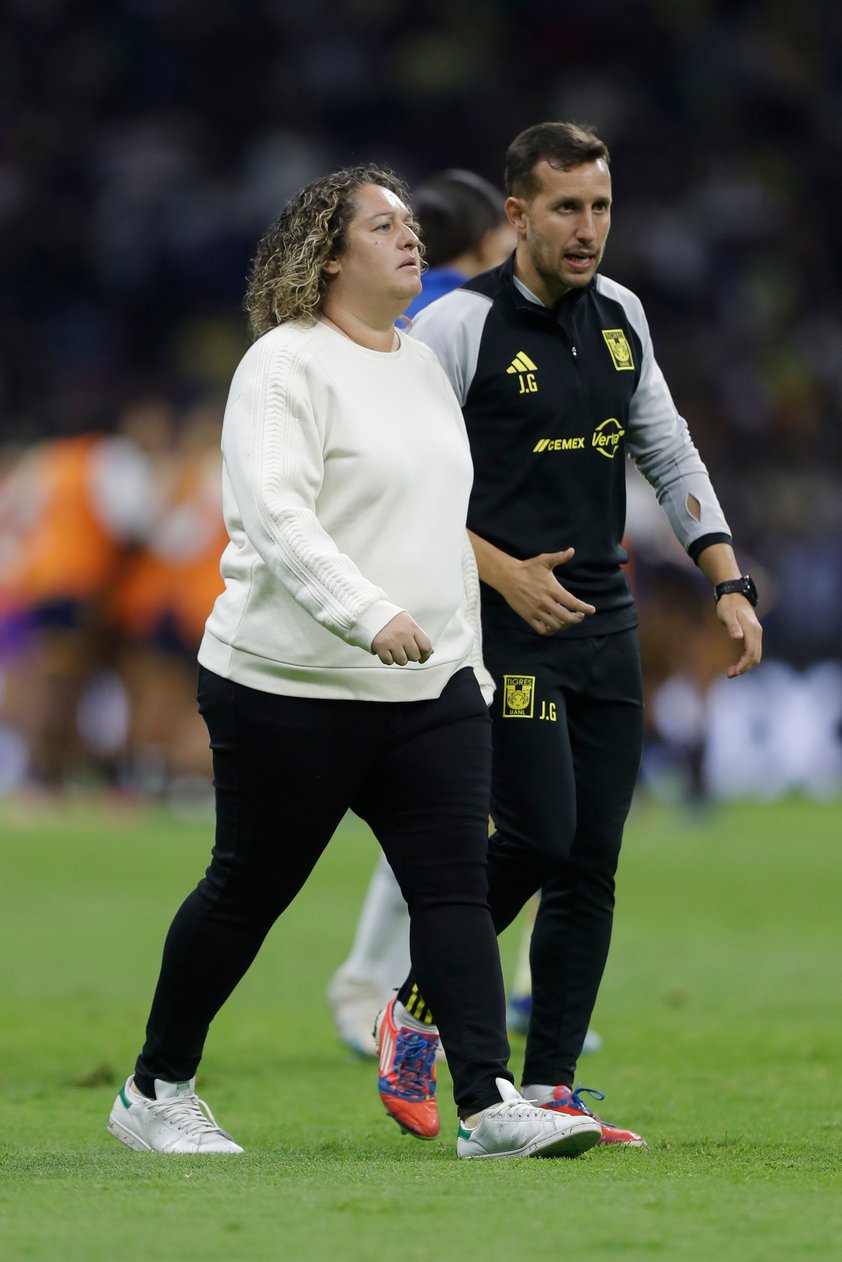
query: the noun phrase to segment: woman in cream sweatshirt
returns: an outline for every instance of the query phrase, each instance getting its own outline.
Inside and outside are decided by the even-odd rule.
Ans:
[[[499,955],[488,907],[485,865],[490,769],[489,717],[471,662],[476,647],[463,596],[466,512],[473,471],[459,405],[432,352],[396,331],[393,323],[420,289],[420,249],[404,187],[390,172],[362,166],[317,180],[294,198],[258,247],[246,296],[255,340],[234,375],[223,424],[223,510],[230,540],[220,563],[225,586],[210,615],[200,651],[199,701],[213,751],[217,814],[215,846],[208,872],[179,909],[168,934],[142,1052],[108,1119],[110,1133],[139,1151],[238,1153],[243,1150],[215,1122],[195,1093],[195,1077],[210,1022],[249,967],[271,925],[297,895],[348,808],[370,824],[401,884],[411,912],[411,953],[419,981],[436,1013],[461,1119],[457,1150],[463,1157],[546,1154],[589,1146],[587,1130],[527,1105],[511,1087]],[[422,1135],[436,1112],[424,1090],[437,1039],[391,1005],[381,1017],[381,1099],[399,1124]]]

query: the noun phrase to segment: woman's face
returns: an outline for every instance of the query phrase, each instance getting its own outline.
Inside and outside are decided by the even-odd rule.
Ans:
[[[366,184],[357,191],[353,216],[346,231],[346,241],[344,251],[325,265],[325,272],[333,277],[331,297],[352,305],[383,306],[398,315],[421,290],[419,239],[413,228],[414,220],[411,212],[396,194],[379,185]]]

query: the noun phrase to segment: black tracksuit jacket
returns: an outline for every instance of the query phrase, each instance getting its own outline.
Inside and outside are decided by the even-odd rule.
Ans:
[[[557,571],[557,579],[574,595],[595,605],[598,613],[565,630],[565,637],[603,634],[635,626],[636,616],[624,570],[625,456],[631,457],[652,485],[680,541],[694,559],[708,544],[732,539],[704,465],[673,402],[655,358],[643,308],[633,292],[599,275],[583,290],[570,290],[553,309],[544,307],[514,279],[512,258],[431,304],[412,322],[411,333],[434,349],[462,404],[476,473],[468,520],[469,529],[519,560],[573,546],[575,559]],[[503,599],[484,586],[482,600],[496,604]],[[698,503],[698,519],[687,504]]]

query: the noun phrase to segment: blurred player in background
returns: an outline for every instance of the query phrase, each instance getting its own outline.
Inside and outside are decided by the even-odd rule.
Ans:
[[[246,295],[254,341],[234,374],[223,426],[223,506],[230,541],[221,560],[225,589],[211,611],[200,650],[199,702],[211,738],[217,811],[215,844],[208,872],[181,906],[169,930],[141,1055],[109,1114],[108,1131],[136,1151],[236,1154],[243,1150],[214,1120],[195,1092],[195,1077],[211,1021],[250,966],[273,923],[298,894],[348,808],[369,823],[393,866],[410,907],[413,963],[439,1014],[460,1117],[456,1153],[463,1158],[574,1155],[599,1141],[599,1129],[589,1117],[560,1117],[530,1105],[511,1085],[500,958],[487,900],[487,825],[490,770],[490,721],[472,664],[477,641],[466,610],[464,580],[474,562],[464,527],[473,471],[459,406],[433,354],[393,325],[420,288],[421,255],[405,188],[393,174],[369,165],[321,178],[295,196],[259,245]],[[423,1068],[429,1040],[410,1029],[392,1030],[403,1071]]]
[[[146,544],[124,566],[110,598],[110,613],[119,634],[118,668],[128,701],[128,721],[123,760],[123,783],[145,795],[163,796],[180,805],[203,804],[209,789],[211,769],[206,730],[196,711],[196,652],[201,641],[208,611],[223,588],[218,562],[228,538],[222,513],[220,439],[222,407],[212,395],[194,401],[179,415],[177,430],[156,468],[158,512],[149,529]]]
[[[737,565],[728,528],[704,467],[654,358],[646,317],[636,295],[598,274],[610,226],[612,194],[607,147],[592,131],[567,123],[545,123],[524,131],[510,146],[506,161],[507,213],[518,235],[513,258],[440,299],[419,316],[412,333],[434,349],[462,404],[476,471],[468,518],[481,578],[484,659],[495,681],[491,815],[497,828],[489,843],[489,903],[499,933],[539,888],[542,892],[531,949],[533,1003],[523,1070],[524,1093],[550,1111],[590,1115],[574,1077],[610,946],[616,864],[641,757],[642,688],[634,602],[622,567],[627,453],[651,483],[676,535],[713,587],[718,617],[738,656],[726,673],[732,678],[752,669],[761,657],[754,582]],[[410,976],[394,1001],[436,1042],[426,998]],[[628,1128],[602,1122],[602,1142],[640,1147],[643,1137]],[[381,1048],[381,1060],[396,1077],[389,1049]]]
[[[155,452],[171,439],[172,409],[166,399],[151,391],[126,403],[113,433],[94,431],[45,441],[22,455],[5,479],[0,494],[0,550],[3,562],[0,601],[4,626],[5,683],[2,716],[20,734],[27,751],[30,782],[39,787],[59,791],[93,771],[94,751],[83,743],[78,721],[79,706],[87,687],[104,665],[114,666],[117,644],[109,607],[114,588],[145,542],[160,506],[154,459]]]
[[[496,266],[510,254],[515,245],[515,234],[504,213],[502,193],[488,181],[474,172],[457,168],[444,170],[420,184],[415,196],[414,208],[423,236],[427,268],[422,278],[422,290],[404,314],[412,318],[432,302],[481,272]]]
[[[513,250],[516,236],[503,211],[503,194],[484,178],[469,170],[447,169],[420,184],[413,199],[413,208],[419,223],[427,266],[422,278],[422,289],[404,314],[413,317],[428,304],[479,273],[500,264]],[[377,863],[368,888],[349,955],[331,979],[327,997],[339,1036],[358,1054],[376,1056],[373,1028],[375,1017],[409,970],[409,917],[404,897],[384,855]]]

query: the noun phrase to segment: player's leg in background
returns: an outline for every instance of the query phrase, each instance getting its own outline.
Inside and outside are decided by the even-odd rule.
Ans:
[[[370,879],[349,955],[331,979],[327,992],[328,1001],[339,1036],[356,1054],[376,1056],[377,1051],[373,1036],[373,1027],[377,1014],[407,974],[410,965],[409,942],[409,913],[397,880],[385,857],[381,854]]]

